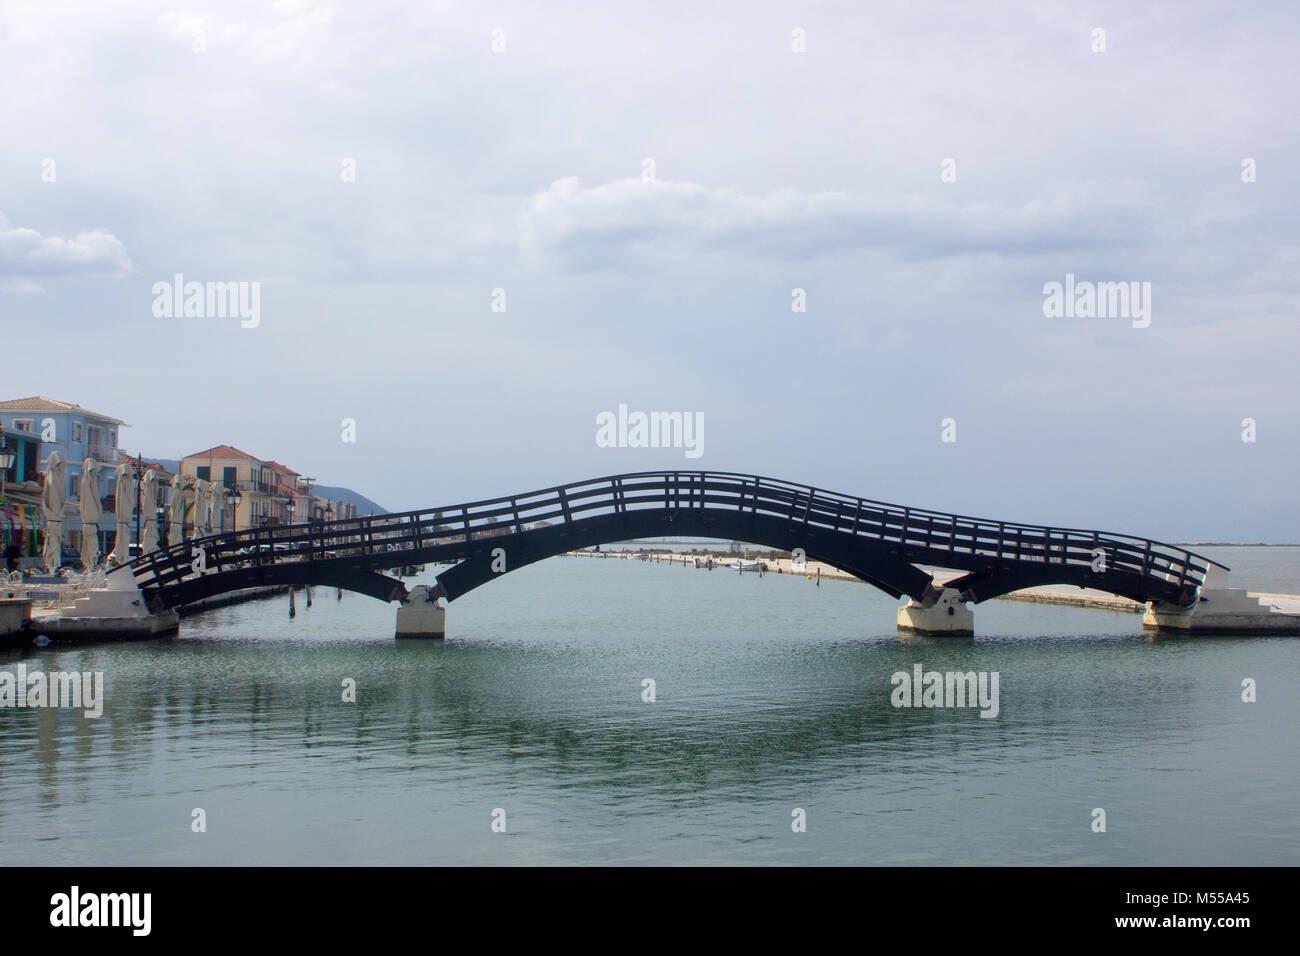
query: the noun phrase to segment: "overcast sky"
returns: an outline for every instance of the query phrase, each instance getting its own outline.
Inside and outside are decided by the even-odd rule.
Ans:
[[[123,447],[173,458],[225,441],[402,510],[517,492],[596,475],[668,467],[754,472],[889,501],[982,516],[1114,530],[1176,540],[1300,541],[1300,443],[1297,80],[1300,15],[1287,3],[733,3],[214,3],[208,6],[0,0],[0,399],[44,394],[128,420]],[[596,417],[619,406],[702,414],[705,452],[596,446]],[[1043,287],[1072,273],[1078,280],[1151,282],[1149,327],[1121,318],[1046,318]],[[260,319],[155,317],[153,286],[180,273],[189,281],[260,283]],[[356,443],[342,441],[342,419],[356,420]],[[804,289],[807,312],[792,312],[793,290]],[[943,419],[954,419],[956,441],[942,441]]]

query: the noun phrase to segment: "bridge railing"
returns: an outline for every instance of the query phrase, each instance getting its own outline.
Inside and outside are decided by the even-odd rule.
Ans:
[[[287,561],[346,560],[367,567],[392,567],[404,563],[404,557],[439,544],[454,545],[522,531],[544,524],[567,524],[590,517],[646,510],[718,509],[792,522],[814,535],[828,531],[896,545],[901,560],[941,565],[947,554],[981,555],[997,562],[1033,562],[1087,565],[1099,571],[1121,570],[1199,588],[1212,561],[1185,549],[1129,535],[990,520],[890,504],[760,476],[718,472],[675,471],[631,473],[591,479],[523,494],[419,511],[250,529],[204,537],[141,557],[130,565],[141,583],[166,586],[195,574],[192,562],[201,547],[207,568],[217,571],[241,565],[267,566]]]

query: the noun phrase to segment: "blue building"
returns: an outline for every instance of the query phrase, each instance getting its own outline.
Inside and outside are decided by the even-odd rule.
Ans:
[[[82,464],[87,457],[101,462],[100,487],[93,492],[101,498],[103,511],[98,530],[101,536],[101,551],[105,550],[105,532],[110,542],[114,531],[113,499],[118,451],[119,428],[128,426],[121,420],[68,403],[40,396],[0,402],[0,426],[10,443],[23,445],[23,469],[36,449],[35,471],[45,472],[50,454],[57,450],[67,463],[68,485],[65,492],[70,502],[64,520],[64,545],[79,549],[81,531],[79,513],[76,502],[81,493]]]
[[[0,545],[7,553],[11,542],[21,543],[20,557],[35,555],[35,538],[28,533],[37,527],[42,488],[38,468],[40,452],[39,443],[35,438],[19,433],[10,434],[0,430],[0,476]],[[13,462],[7,467],[3,466],[11,457]]]

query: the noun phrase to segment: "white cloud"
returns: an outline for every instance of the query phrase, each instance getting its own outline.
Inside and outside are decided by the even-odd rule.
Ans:
[[[28,229],[1,227],[0,276],[9,348],[46,349],[56,327],[94,344],[106,370],[99,400],[167,443],[203,426],[256,447],[295,439],[325,469],[335,431],[285,430],[253,407],[215,408],[186,360],[158,362],[157,383],[184,400],[134,413],[114,373],[138,348],[117,330],[149,319],[149,280],[182,272],[203,279],[265,278],[276,320],[239,336],[205,322],[167,326],[165,356],[224,358],[223,392],[351,415],[375,395],[374,416],[427,405],[430,356],[470,356],[436,366],[447,396],[480,395],[487,376],[497,410],[439,416],[438,441],[408,449],[398,415],[378,453],[411,452],[411,468],[379,475],[354,456],[337,458],[376,499],[415,506],[444,496],[408,475],[434,473],[460,485],[448,499],[581,476],[589,413],[619,401],[687,403],[716,420],[716,463],[875,491],[861,465],[887,446],[876,480],[908,479],[917,500],[971,508],[1004,492],[1008,475],[1043,489],[1022,504],[1045,520],[1063,520],[1059,463],[1040,447],[1049,439],[1097,449],[1097,466],[1137,487],[1159,487],[1169,473],[1207,474],[1205,442],[1171,439],[1170,422],[1193,424],[1208,434],[1249,414],[1268,422],[1256,451],[1294,458],[1300,415],[1289,357],[1297,351],[1300,193],[1285,168],[1298,134],[1291,47],[1297,13],[1277,4],[1182,17],[1158,4],[1107,22],[1110,53],[1089,52],[1090,20],[1025,2],[945,7],[814,4],[792,21],[788,5],[766,1],[648,16],[619,4],[450,2],[287,0],[82,5],[75,18],[47,0],[0,2],[0,173],[7,212]],[[1045,321],[1040,288],[1070,272],[1087,279],[1152,280],[1157,301],[1153,328]],[[972,469],[963,475],[896,468],[931,453],[939,417],[959,418]],[[1296,537],[1296,509],[1239,515],[1242,535]],[[1196,490],[1177,497],[1182,534],[1208,534]],[[1098,514],[1143,518],[1143,497],[1131,492],[1095,502]],[[129,281],[54,284],[56,274],[124,274]],[[1002,423],[1022,436],[1000,449],[976,437]],[[36,394],[44,371],[31,368],[10,392]],[[1112,433],[1143,436],[1140,455],[1117,449]],[[40,181],[43,156],[59,159],[59,186]],[[508,288],[509,313],[489,312],[489,291]],[[792,26],[808,28],[809,53],[790,52]],[[1240,181],[1245,156],[1259,158],[1258,183]],[[808,314],[791,312],[791,288],[807,289]],[[509,53],[491,52],[490,30],[507,30]],[[659,183],[637,179],[644,157],[655,158]],[[394,341],[378,366],[355,358]],[[940,181],[944,158],[956,158],[957,182]],[[721,425],[739,394],[749,412]],[[345,183],[339,164],[353,157],[359,177]],[[511,422],[510,408],[531,410],[535,420]],[[449,453],[465,467],[439,468]]]
[[[173,40],[189,42],[210,32],[214,24],[210,18],[185,11],[170,11],[159,16],[157,22]]]
[[[312,46],[324,46],[328,40],[328,31],[338,12],[334,6],[326,4],[315,5],[302,2],[272,4],[274,17],[267,19],[264,11],[251,11],[251,19],[220,22],[211,17],[182,10],[169,11],[157,17],[157,24],[173,41],[189,44],[197,52],[204,52],[209,43],[221,45],[236,44],[254,60],[269,62],[288,58],[311,59],[319,51]],[[202,40],[201,49],[193,45]]]
[[[78,233],[72,237],[44,236],[35,230],[23,227],[10,227],[4,216],[0,214],[0,277],[7,280],[2,288],[7,292],[31,293],[41,291],[36,279],[66,277],[118,277],[128,275],[132,270],[131,262],[121,241],[109,232],[99,229]]]
[[[666,248],[681,251],[738,250],[804,259],[840,249],[886,247],[906,255],[926,258],[966,253],[1039,254],[1062,249],[1095,247],[1131,241],[1145,230],[1148,203],[1133,189],[1075,187],[1049,199],[1008,206],[987,202],[958,205],[922,195],[874,197],[838,192],[809,192],[786,188],[759,195],[693,183],[623,179],[589,188],[567,176],[532,197],[520,220],[521,242],[527,251],[567,258],[574,267],[653,255]]]

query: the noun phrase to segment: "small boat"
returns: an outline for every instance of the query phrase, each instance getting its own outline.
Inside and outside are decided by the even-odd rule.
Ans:
[[[752,561],[736,561],[728,565],[729,570],[736,570],[740,572],[761,572],[766,571],[766,565],[764,562]]]

